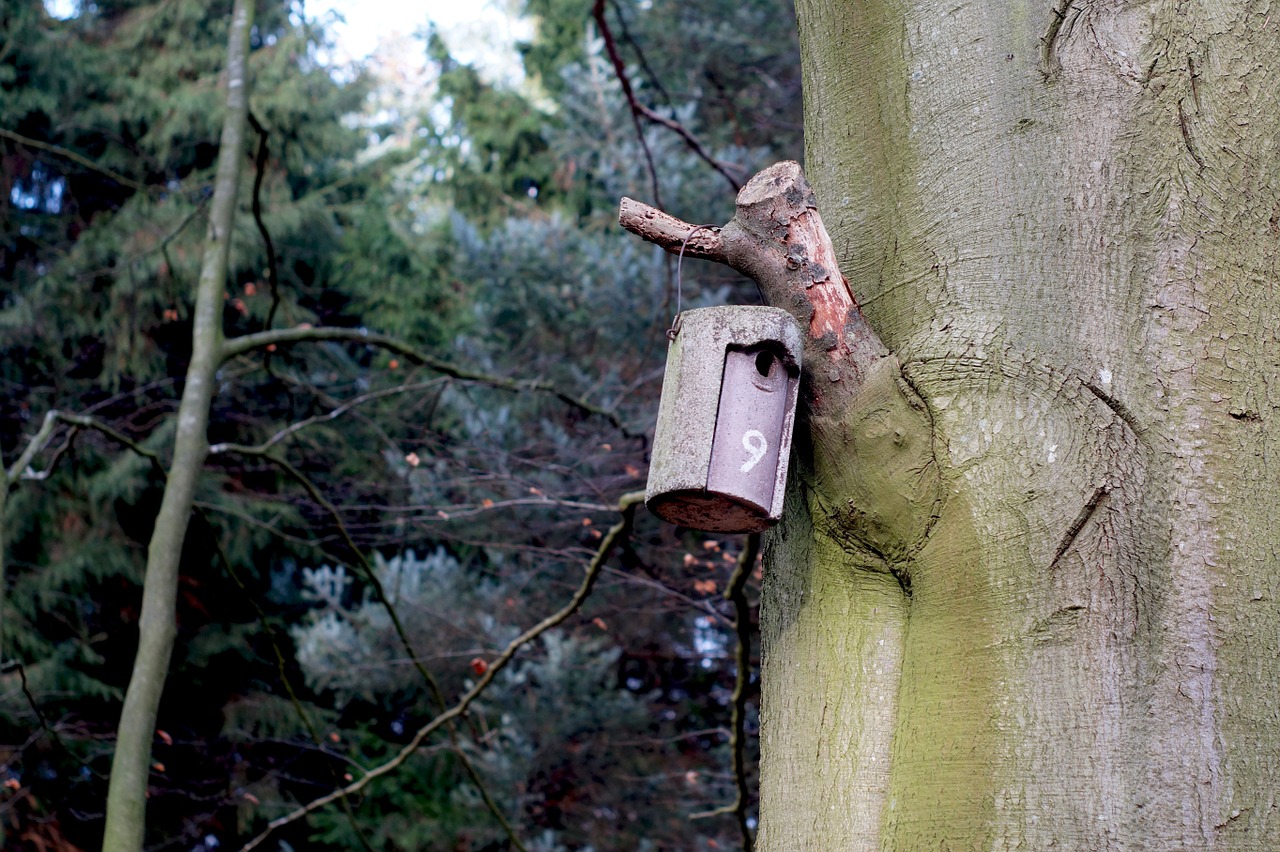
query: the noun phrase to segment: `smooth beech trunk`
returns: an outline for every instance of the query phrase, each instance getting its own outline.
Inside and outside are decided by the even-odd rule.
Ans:
[[[810,375],[785,521],[767,536],[763,628],[761,849],[1280,849],[1280,280],[1280,6],[1265,0],[1095,0],[797,0],[805,81],[806,168],[844,276],[889,355],[879,360],[897,389],[867,379],[831,414],[820,376]]]
[[[179,565],[196,487],[208,451],[207,426],[216,371],[222,359],[222,314],[228,261],[247,124],[249,35],[253,19],[253,0],[235,0],[231,22],[226,76],[227,100],[213,195],[196,298],[193,328],[193,351],[178,412],[174,454],[148,551],[139,628],[139,645],[121,717],[109,783],[103,852],[136,852],[142,848],[145,832],[145,805],[157,714],[176,634],[176,601]]]

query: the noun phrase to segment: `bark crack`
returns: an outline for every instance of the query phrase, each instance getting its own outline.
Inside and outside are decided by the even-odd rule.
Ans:
[[[1193,55],[1188,55],[1187,59],[1188,65],[1188,73],[1190,80],[1190,87],[1197,114],[1201,111],[1201,103],[1199,91],[1198,82],[1200,75],[1196,69]]]
[[[1263,418],[1259,412],[1251,409],[1236,409],[1228,412],[1230,417],[1237,421],[1253,423],[1263,423]]]
[[[1087,389],[1102,402],[1123,422],[1137,435],[1142,431],[1137,420],[1124,404],[1093,383],[1087,381],[1082,384]]]
[[[1057,549],[1049,566],[1051,570],[1055,568],[1060,560],[1073,545],[1089,521],[1102,505],[1110,493],[1111,489],[1107,484],[1098,487],[1069,527]]]
[[[1056,60],[1056,49],[1059,38],[1064,40],[1070,36],[1083,9],[1073,6],[1072,0],[1060,0],[1052,12],[1052,17],[1045,33],[1041,40],[1041,73],[1046,81],[1054,80],[1061,65]],[[1068,22],[1068,14],[1073,12]],[[1062,32],[1065,24],[1066,30]]]
[[[910,573],[905,569],[891,563],[888,566],[891,574],[899,583],[905,597],[909,600],[913,598],[912,583]]]
[[[860,553],[871,558],[877,565],[862,563],[859,569],[870,573],[892,576],[898,583],[905,597],[909,601],[913,594],[910,570],[903,564],[910,561],[910,557],[895,560],[878,547],[865,536],[843,532],[845,525],[842,512],[831,510],[820,494],[814,491],[813,498],[818,504],[821,516],[830,527],[827,531],[828,536],[839,543],[846,553],[854,555]],[[848,510],[855,516],[862,513],[851,505]]]
[[[1161,60],[1165,58],[1170,48],[1170,42],[1167,38],[1163,40],[1163,47],[1157,51],[1154,57],[1147,67],[1144,76],[1140,81],[1144,88],[1150,85],[1156,74],[1156,70]]]
[[[1178,99],[1178,114],[1181,133],[1185,146],[1197,166],[1198,173],[1203,173],[1205,166],[1205,162],[1197,150],[1192,138],[1193,134],[1190,125],[1190,120],[1185,109],[1185,99]]]
[[[900,377],[915,398],[908,397],[908,402],[912,404],[919,403],[919,409],[923,411],[928,420],[931,460],[935,470],[940,477],[943,470],[938,453],[938,432],[935,414],[928,400],[915,383],[907,371],[905,364],[899,363]],[[933,509],[922,534],[907,558],[912,558],[926,546],[937,523],[941,517],[946,498],[946,488],[940,488],[934,503]],[[910,594],[909,579],[905,588],[909,598]]]

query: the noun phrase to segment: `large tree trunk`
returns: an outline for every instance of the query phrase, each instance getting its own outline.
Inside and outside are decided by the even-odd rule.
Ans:
[[[195,491],[208,452],[207,427],[216,371],[222,359],[222,308],[247,121],[249,35],[254,15],[253,0],[235,0],[231,21],[226,78],[227,97],[214,190],[197,291],[193,328],[193,352],[178,413],[174,453],[149,548],[139,626],[139,645],[121,717],[109,784],[103,852],[135,852],[142,848],[145,832],[145,806],[156,718],[176,634],[175,616],[179,566]]]
[[[806,428],[783,524],[768,537],[763,626],[762,847],[766,849],[1280,849],[1280,571],[1280,301],[1276,268],[1280,245],[1280,9],[1269,2],[998,0],[973,4],[924,0],[797,0],[805,71],[807,169],[846,277],[899,370],[902,398],[923,400],[927,439],[913,441],[915,417],[883,394],[856,394],[834,423],[817,410]]]

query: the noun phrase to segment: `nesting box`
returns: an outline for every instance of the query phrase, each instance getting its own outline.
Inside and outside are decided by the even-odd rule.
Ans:
[[[718,532],[752,532],[766,529],[781,517],[801,368],[802,332],[793,317],[783,309],[752,306],[725,306],[688,311],[681,315],[679,331],[669,348],[645,501],[650,511],[669,522],[700,530]]]

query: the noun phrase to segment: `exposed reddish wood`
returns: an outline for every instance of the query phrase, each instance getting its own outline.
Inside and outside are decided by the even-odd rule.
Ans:
[[[835,249],[818,210],[817,202],[798,164],[789,161],[776,164],[756,175],[737,195],[737,216],[717,230],[700,230],[692,237],[686,254],[723,263],[757,280],[768,303],[790,310],[808,331],[806,357],[809,399],[824,411],[855,395],[870,370],[889,354],[863,317],[847,281],[839,269]],[[695,226],[630,198],[622,200],[619,221],[623,227],[675,254]]]
[[[808,287],[807,296],[813,308],[809,324],[809,335],[817,340],[828,336],[839,344],[829,351],[832,358],[848,353],[844,343],[845,326],[852,311],[856,310],[856,304],[846,280],[838,267],[834,247],[816,208],[807,208],[803,214],[793,219],[786,239],[789,259],[809,258],[807,274],[812,280],[812,285]]]

